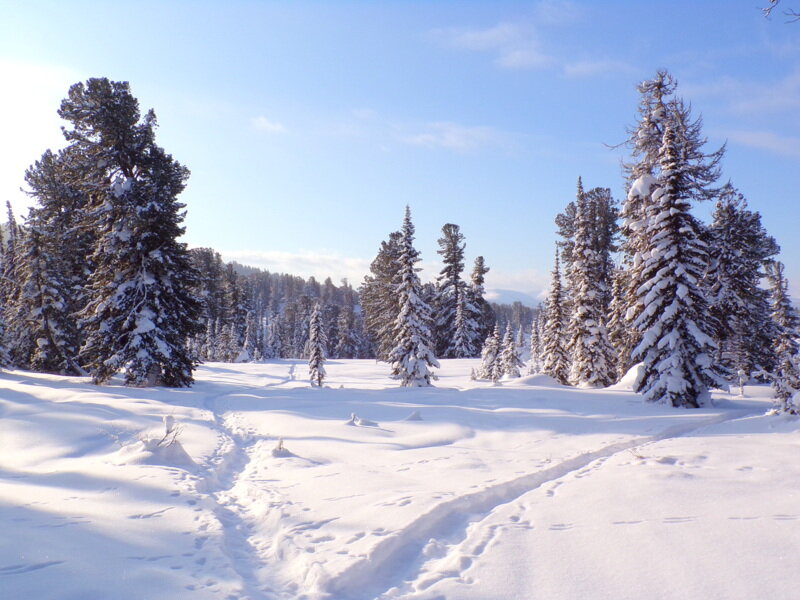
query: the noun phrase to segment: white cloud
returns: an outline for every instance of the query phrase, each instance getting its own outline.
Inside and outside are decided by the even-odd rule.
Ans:
[[[271,134],[285,133],[286,129],[284,125],[278,122],[269,119],[263,116],[259,116],[251,120],[253,127],[258,130]]]
[[[344,257],[334,252],[316,251],[282,252],[278,251],[221,251],[220,253],[224,260],[228,261],[232,260],[244,265],[256,267],[274,272],[287,273],[308,278],[313,276],[322,282],[327,276],[337,283],[343,278],[347,278],[350,283],[357,287],[369,270],[371,259]]]
[[[456,28],[440,29],[433,32],[434,37],[445,45],[458,49],[492,53],[497,66],[508,69],[531,69],[548,67],[554,62],[553,58],[544,53],[532,27],[526,25],[511,23],[501,23],[490,28],[478,29]]]
[[[800,106],[800,70],[795,70],[777,81],[767,83],[741,80],[728,76],[722,77],[714,81],[695,84],[682,85],[679,92],[685,97],[717,97],[728,103],[729,107],[734,113],[761,116],[770,113],[779,113],[797,110]]]
[[[727,132],[727,136],[730,141],[742,145],[754,148],[765,150],[774,154],[791,157],[800,158],[800,138],[787,136],[783,136],[767,131],[748,131],[739,130]]]
[[[23,214],[32,203],[29,197],[19,190],[24,185],[24,171],[49,148],[55,150],[66,145],[60,127],[66,123],[56,114],[61,102],[66,97],[70,86],[86,77],[69,68],[55,65],[39,64],[0,58],[0,81],[4,81],[4,88],[0,96],[0,114],[6,115],[3,126],[3,142],[0,146],[0,203],[10,200],[17,214]]]
[[[492,269],[486,274],[486,287],[490,290],[514,291],[531,296],[541,301],[545,298],[550,282],[550,274],[534,269],[528,269],[517,271],[500,271]]]
[[[400,141],[413,145],[443,148],[460,152],[473,151],[483,147],[508,145],[511,139],[509,135],[492,127],[484,126],[466,126],[451,122],[438,122],[427,125],[425,131],[409,135],[399,136]]]

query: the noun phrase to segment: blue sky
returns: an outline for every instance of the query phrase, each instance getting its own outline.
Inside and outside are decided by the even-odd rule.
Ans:
[[[458,223],[466,237],[468,262],[481,253],[491,268],[488,286],[538,295],[548,283],[555,238],[553,218],[573,197],[578,174],[587,187],[609,187],[619,200],[624,193],[620,165],[627,128],[635,122],[637,83],[665,67],[679,80],[679,92],[703,118],[710,150],[729,142],[722,174],[741,190],[781,245],[795,297],[800,295],[800,248],[797,174],[800,163],[800,23],[787,24],[779,12],[766,20],[758,9],[766,0],[571,1],[267,2],[23,2],[0,0],[0,111],[7,118],[0,151],[0,201],[11,200],[18,214],[26,211],[27,198],[19,192],[24,171],[46,149],[63,145],[56,111],[70,84],[96,75],[129,82],[143,109],[154,108],[159,118],[158,142],[193,172],[182,198],[188,207],[186,242],[219,250],[224,257],[274,270],[360,282],[382,239],[400,226],[405,203],[411,206],[427,276],[435,274],[437,241],[443,223]],[[696,207],[699,215],[710,215],[711,205]]]

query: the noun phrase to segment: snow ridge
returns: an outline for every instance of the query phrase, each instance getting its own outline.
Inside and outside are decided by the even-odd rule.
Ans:
[[[413,581],[422,571],[423,561],[418,560],[426,546],[442,539],[449,546],[456,546],[467,537],[467,529],[470,524],[485,518],[498,507],[514,501],[521,496],[555,480],[560,479],[586,467],[597,460],[605,460],[616,454],[640,446],[679,436],[751,414],[747,409],[713,417],[700,423],[678,424],[652,436],[639,437],[608,445],[597,450],[580,454],[544,470],[533,473],[443,502],[418,518],[403,529],[387,537],[373,548],[369,555],[330,579],[322,597],[340,600],[369,600],[385,597],[405,582]],[[397,580],[399,564],[411,565],[402,581]]]

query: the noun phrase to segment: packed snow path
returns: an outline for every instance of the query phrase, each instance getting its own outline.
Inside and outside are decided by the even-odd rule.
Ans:
[[[436,389],[400,389],[387,376],[387,366],[368,361],[329,361],[326,389],[309,389],[302,361],[275,361],[263,364],[203,366],[193,390],[135,390],[114,386],[96,388],[83,379],[12,373],[0,374],[0,517],[9,533],[0,547],[0,598],[27,598],[183,598],[244,600],[413,598],[417,599],[556,598],[794,598],[800,579],[796,569],[770,569],[781,560],[793,562],[800,551],[800,514],[794,482],[800,478],[798,421],[762,416],[769,404],[760,398],[736,399],[720,393],[715,407],[691,411],[644,405],[623,385],[613,390],[574,390],[537,376],[493,386],[467,379],[473,361],[444,361]],[[168,447],[155,444],[172,421],[178,426],[178,443]]]

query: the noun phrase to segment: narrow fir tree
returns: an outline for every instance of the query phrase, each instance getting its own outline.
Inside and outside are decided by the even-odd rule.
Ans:
[[[554,269],[552,273],[551,288],[547,299],[545,328],[543,336],[542,361],[542,371],[563,384],[568,384],[569,368],[569,358],[566,347],[565,334],[565,319],[558,252],[556,255]]]
[[[515,340],[512,331],[510,323],[506,326],[506,330],[501,347],[500,362],[501,377],[516,378],[520,377],[520,367],[524,365],[520,359]]]
[[[575,385],[593,387],[607,387],[613,380],[613,349],[609,342],[605,323],[607,311],[604,301],[606,297],[605,259],[600,248],[594,243],[593,234],[595,230],[591,204],[587,200],[579,177],[574,226],[574,235],[570,281],[572,286],[572,311],[568,326],[569,350],[571,358],[570,380]]]
[[[461,278],[461,274],[464,268],[464,237],[458,225],[447,223],[442,227],[442,236],[438,241],[440,248],[437,253],[441,255],[444,266],[437,279],[435,308],[436,312],[435,332],[437,356],[449,358],[462,358],[466,355],[457,355],[454,343],[456,332],[455,318],[458,307],[465,293],[466,286]],[[465,350],[462,343],[460,350]]]
[[[767,276],[770,285],[772,312],[771,316],[776,326],[777,334],[772,345],[776,360],[776,367],[771,375],[772,385],[781,412],[800,415],[800,406],[793,401],[800,389],[800,346],[797,341],[800,334],[800,321],[790,299],[788,292],[788,284],[784,274],[784,267],[781,262],[773,261],[768,263]]]
[[[501,351],[501,343],[499,329],[499,323],[495,323],[493,331],[486,339],[483,345],[481,359],[481,364],[477,372],[477,377],[481,379],[488,379],[494,382],[498,381],[502,375],[502,371],[500,359]]]
[[[319,304],[316,304],[310,318],[309,327],[309,357],[308,361],[310,382],[312,387],[322,387],[326,374],[324,366],[326,350],[325,349],[327,342],[326,334],[322,326],[322,316]]]
[[[541,370],[541,347],[540,326],[540,322],[539,318],[533,318],[531,325],[531,329],[529,349],[530,358],[528,368],[528,374],[538,374]]]
[[[475,352],[470,356],[476,356],[480,355],[484,339],[491,335],[495,324],[495,315],[490,305],[485,299],[485,277],[489,270],[482,256],[478,256],[475,260],[470,280],[470,284],[466,290],[467,301],[465,307],[469,316],[468,322],[471,329],[470,336]]]
[[[411,221],[410,210],[407,205],[400,241],[399,272],[399,283],[396,290],[400,310],[395,322],[394,331],[395,345],[389,356],[392,367],[392,374],[400,380],[402,386],[428,386],[435,377],[430,368],[440,366],[432,350],[432,337],[430,331],[431,314],[430,308],[421,297],[422,289],[415,265],[420,259],[418,251],[413,247],[414,227]]]
[[[16,364],[39,372],[75,375],[83,373],[75,361],[78,351],[76,344],[77,336],[74,330],[74,322],[65,309],[69,306],[67,273],[62,268],[59,256],[44,249],[40,232],[32,226],[27,231],[19,260],[20,292],[12,309],[15,341],[12,346]]]
[[[455,331],[454,336],[450,345],[451,350],[450,354],[454,357],[459,358],[470,357],[474,355],[475,351],[473,343],[474,324],[469,323],[470,316],[466,306],[466,300],[465,295],[461,295],[457,304],[454,323],[455,327]]]

